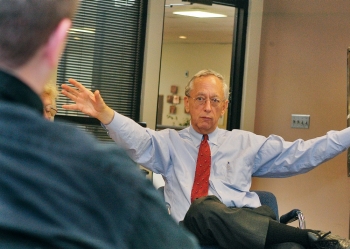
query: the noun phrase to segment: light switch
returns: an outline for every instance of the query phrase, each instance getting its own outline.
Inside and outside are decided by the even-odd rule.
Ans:
[[[291,128],[308,129],[310,124],[310,115],[302,114],[292,114],[291,127]]]

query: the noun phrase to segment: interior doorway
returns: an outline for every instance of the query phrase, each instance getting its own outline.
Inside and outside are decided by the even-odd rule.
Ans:
[[[177,129],[181,129],[189,124],[190,115],[185,112],[183,103],[184,91],[185,86],[193,75],[200,70],[205,69],[212,69],[222,74],[229,85],[232,98],[231,98],[228,110],[226,114],[220,121],[220,128],[228,129],[239,128],[240,121],[244,65],[245,43],[246,28],[247,24],[248,1],[212,1],[213,5],[193,4],[179,0],[166,0],[163,34],[162,53],[159,87],[159,94],[164,96],[162,102],[158,102],[158,110],[162,110],[161,114],[157,113],[156,129],[172,128]],[[203,18],[189,17],[176,14],[176,12],[199,11],[217,14],[221,14],[225,17]]]

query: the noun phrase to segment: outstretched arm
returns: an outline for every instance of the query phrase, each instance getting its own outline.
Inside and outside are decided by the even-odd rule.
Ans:
[[[93,93],[82,85],[82,84],[77,81],[73,79],[68,79],[69,83],[76,87],[74,88],[66,84],[62,84],[62,94],[63,94],[70,99],[75,102],[75,104],[63,105],[62,107],[67,110],[78,110],[101,121],[104,124],[109,124],[113,119],[114,115],[114,111],[109,107],[106,104],[100,94],[99,90],[97,90]]]

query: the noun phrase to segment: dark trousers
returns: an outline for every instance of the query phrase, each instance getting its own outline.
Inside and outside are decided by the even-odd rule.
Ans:
[[[271,208],[264,205],[257,208],[228,208],[215,196],[207,196],[196,199],[191,205],[182,223],[185,227],[195,235],[201,245],[218,245],[224,248],[246,248],[263,249],[265,245],[265,241],[270,219],[276,219],[275,215]]]

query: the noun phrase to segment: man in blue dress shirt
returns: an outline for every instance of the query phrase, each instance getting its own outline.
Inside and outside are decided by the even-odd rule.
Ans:
[[[328,132],[325,136],[306,141],[298,140],[291,142],[284,141],[281,137],[274,135],[266,137],[240,130],[229,131],[218,128],[218,121],[227,109],[229,92],[228,87],[219,73],[211,70],[203,70],[194,75],[186,87],[184,101],[186,110],[191,114],[191,125],[178,132],[171,129],[156,131],[142,127],[130,119],[116,112],[105,104],[98,90],[92,93],[74,79],[68,80],[75,88],[63,83],[61,92],[76,103],[62,106],[69,110],[79,110],[100,120],[112,139],[126,150],[128,154],[134,161],[163,176],[165,183],[165,200],[170,206],[172,217],[190,230],[203,245],[219,244],[222,248],[264,248],[285,242],[295,242],[307,248],[315,248],[321,244],[329,248],[350,248],[348,241],[327,235],[322,237],[323,233],[311,230],[302,230],[275,222],[272,210],[266,206],[262,206],[256,193],[250,191],[252,176],[269,177],[287,177],[307,172],[323,162],[332,158],[350,147],[350,128],[339,131]],[[211,154],[211,162],[208,195],[197,199],[191,204],[191,194],[196,168],[197,154],[204,133],[208,135]]]

